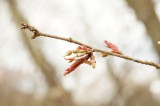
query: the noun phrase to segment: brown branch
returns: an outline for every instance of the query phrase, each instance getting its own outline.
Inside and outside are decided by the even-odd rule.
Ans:
[[[160,35],[160,24],[159,17],[158,17],[156,12],[155,9],[155,5],[153,0],[126,0],[126,1],[131,8],[135,11],[135,14],[138,19],[138,20],[142,21],[145,27],[147,35],[149,36],[153,44],[153,46],[157,53],[160,58],[160,48],[158,44],[157,46],[157,43],[160,38],[159,33]]]
[[[46,34],[42,33],[39,31],[34,27],[24,23],[21,24],[22,26],[21,30],[22,29],[28,29],[32,32],[34,33],[32,37],[30,38],[35,39],[35,38],[40,36],[47,37],[57,39],[65,41],[76,44],[88,47],[89,48],[93,49],[93,52],[97,52],[101,53],[104,57],[109,55],[114,56],[128,60],[143,64],[152,66],[158,69],[160,69],[160,64],[157,64],[153,62],[147,61],[145,61],[137,59],[124,55],[114,53],[106,51],[91,47],[91,46],[84,44],[78,41],[74,40],[71,38],[67,38],[61,37],[54,35]]]

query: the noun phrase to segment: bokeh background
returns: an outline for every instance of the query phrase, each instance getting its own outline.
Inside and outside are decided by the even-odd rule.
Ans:
[[[160,0],[0,0],[0,106],[160,106],[160,75],[159,70],[149,66],[143,65],[126,60],[111,56],[103,58],[97,53],[95,53],[97,63],[95,70],[86,65],[82,65],[72,73],[64,77],[63,73],[71,64],[65,61],[63,57],[66,51],[74,49],[78,46],[77,45],[55,39],[40,37],[33,40],[31,39],[32,33],[26,30],[25,31],[20,29],[20,23],[25,22],[34,26],[44,33],[52,34],[63,37],[71,37],[74,39],[84,43],[103,50],[107,50],[103,41],[106,40],[116,44],[123,53],[129,56],[139,59],[153,61],[159,64],[160,60],[160,47],[157,43],[160,39]]]

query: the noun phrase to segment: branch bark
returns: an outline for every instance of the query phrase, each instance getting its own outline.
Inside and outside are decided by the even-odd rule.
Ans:
[[[102,54],[104,55],[102,56],[107,56],[109,55],[114,56],[128,60],[143,64],[152,66],[158,69],[160,69],[160,64],[157,64],[153,62],[145,61],[137,59],[124,55],[114,53],[106,51],[91,47],[91,46],[85,44],[78,41],[74,40],[71,38],[67,38],[61,37],[54,35],[53,35],[42,33],[39,31],[34,27],[24,23],[21,24],[22,26],[21,30],[22,29],[27,29],[34,33],[32,37],[30,38],[35,39],[35,38],[40,36],[47,37],[57,39],[65,41],[72,43],[74,43],[80,45],[85,46],[93,50],[93,52],[98,52]]]

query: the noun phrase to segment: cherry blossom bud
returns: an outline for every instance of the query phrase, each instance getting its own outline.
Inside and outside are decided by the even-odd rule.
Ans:
[[[82,50],[82,46],[78,46],[77,49],[78,50]]]
[[[89,49],[85,46],[81,47],[84,49],[82,50],[87,50]]]
[[[111,49],[113,53],[122,54],[123,54],[118,48],[116,45],[106,40],[104,42],[107,47]]]
[[[65,71],[64,76],[72,72],[73,71],[82,64],[84,63],[90,65],[94,68],[95,68],[96,64],[95,58],[93,54],[93,50],[89,48],[88,48],[85,46],[78,46],[76,50],[71,50],[67,52],[64,58],[65,60],[69,60],[69,62],[71,62],[76,61]],[[70,54],[71,55],[73,56],[71,58]],[[68,58],[69,55],[70,57]]]
[[[73,61],[75,58],[75,57],[66,58],[64,57],[65,60]]]
[[[72,72],[73,71],[85,61],[89,59],[91,57],[91,53],[89,54],[88,54],[84,57],[79,59],[75,62],[65,71],[64,76]]]
[[[74,50],[72,51],[74,54],[79,52],[79,50]]]
[[[91,61],[92,68],[95,68],[96,66],[96,62],[95,61]]]
[[[91,59],[90,57],[90,61],[93,69],[94,67],[95,69],[96,64],[95,57],[92,53]]]
[[[70,51],[69,51],[64,55],[66,56],[70,56],[72,53],[71,49]]]
[[[80,53],[76,54],[77,57],[81,57],[87,54],[85,53]]]

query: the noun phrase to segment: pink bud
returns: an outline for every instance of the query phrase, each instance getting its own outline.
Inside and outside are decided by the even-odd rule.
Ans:
[[[122,53],[115,44],[113,44],[110,42],[106,40],[103,42],[105,43],[107,47],[111,49],[113,53],[122,54]]]
[[[84,57],[79,59],[75,62],[65,71],[64,76],[72,72],[73,71],[79,66],[86,60],[87,60],[91,57],[91,53],[88,54]]]

